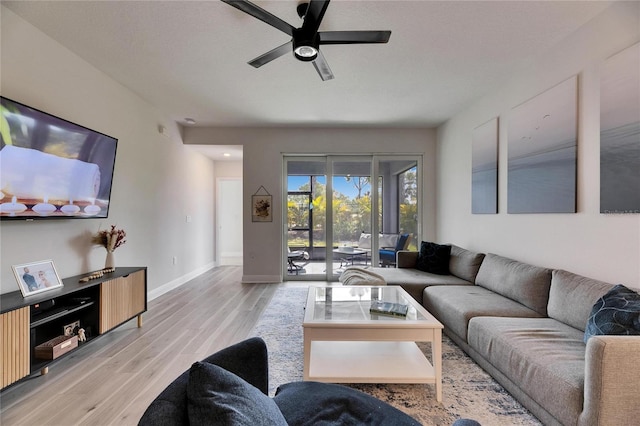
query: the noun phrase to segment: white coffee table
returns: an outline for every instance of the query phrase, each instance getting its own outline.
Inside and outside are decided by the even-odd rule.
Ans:
[[[336,286],[332,287],[309,287],[303,323],[304,339],[304,380],[338,383],[423,383],[434,384],[438,403],[442,401],[442,324],[437,320],[399,286],[366,287],[362,286]],[[372,300],[406,304],[409,308],[407,318],[400,318],[370,314],[369,309]],[[431,363],[417,346],[415,342],[431,342]]]

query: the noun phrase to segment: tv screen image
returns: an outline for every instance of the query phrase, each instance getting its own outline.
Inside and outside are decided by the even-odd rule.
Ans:
[[[0,219],[14,219],[23,220],[53,218],[106,218],[108,214],[117,145],[117,139],[0,96]]]

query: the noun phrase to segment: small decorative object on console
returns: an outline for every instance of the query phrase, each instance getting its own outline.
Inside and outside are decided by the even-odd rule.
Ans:
[[[375,314],[392,316],[401,317],[406,317],[408,310],[408,305],[397,303],[378,301],[372,301],[370,309],[370,314]]]
[[[111,225],[111,229],[100,231],[95,235],[93,236],[92,241],[94,244],[103,246],[107,251],[107,255],[105,263],[105,268],[111,268],[115,266],[114,264],[113,253],[115,249],[126,243],[126,232],[121,229],[116,229],[116,225]]]
[[[115,271],[115,267],[110,267],[100,270],[96,271],[87,276],[83,277],[78,282],[85,283],[91,280],[103,277],[105,273],[111,273]]]
[[[64,336],[73,336],[71,335],[77,334],[77,331],[80,327],[80,321],[75,321],[75,322],[68,324],[63,327],[63,332]]]
[[[37,293],[53,290],[64,286],[51,259],[42,261],[12,266],[13,271],[23,297],[31,296]]]

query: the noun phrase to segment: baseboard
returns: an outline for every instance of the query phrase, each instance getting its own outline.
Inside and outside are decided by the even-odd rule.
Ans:
[[[220,266],[225,265],[242,266],[243,264],[243,257],[242,253],[235,253],[237,254],[231,253],[227,253],[225,254],[221,254],[219,260]]]
[[[189,273],[177,278],[147,293],[148,302],[174,289],[179,287],[184,284],[196,277],[213,268],[218,265],[214,262],[209,264],[195,270]]]
[[[244,275],[242,278],[242,283],[282,283],[282,277],[278,275]]]

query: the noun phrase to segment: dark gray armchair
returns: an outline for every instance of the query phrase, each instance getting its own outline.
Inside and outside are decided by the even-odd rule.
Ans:
[[[261,338],[251,338],[222,350],[195,364],[162,391],[146,410],[139,422],[143,426],[185,425],[190,424],[214,425],[218,424],[251,425],[281,424],[286,425],[343,425],[347,424],[370,425],[419,426],[418,422],[390,405],[362,392],[341,385],[313,382],[293,382],[280,386],[272,399],[267,396],[268,384],[268,358],[266,345]]]

